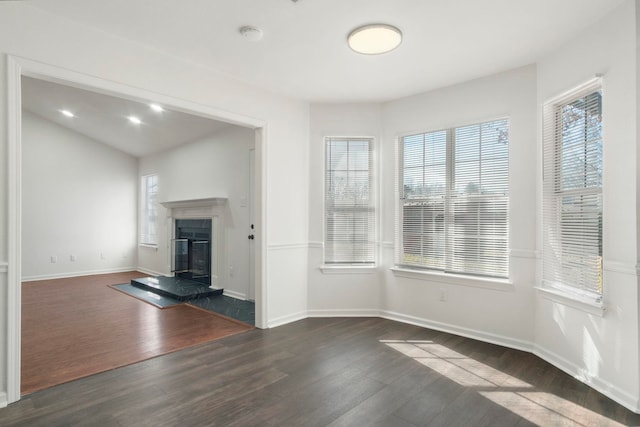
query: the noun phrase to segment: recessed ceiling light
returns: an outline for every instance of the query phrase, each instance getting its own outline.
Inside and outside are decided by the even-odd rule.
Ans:
[[[258,28],[250,26],[244,26],[239,29],[240,34],[245,38],[250,41],[255,42],[261,40],[263,36],[263,31]]]
[[[164,109],[161,105],[153,103],[148,105],[150,106],[150,108],[154,111],[159,113],[164,111]]]
[[[133,116],[129,116],[128,119],[130,122],[138,125],[142,123],[142,122],[139,117]]]
[[[372,55],[386,53],[395,49],[402,43],[402,34],[400,30],[393,26],[385,24],[372,24],[356,28],[348,35],[348,43],[351,49],[358,53]]]
[[[72,111],[62,109],[64,110],[60,110],[60,113],[67,117],[72,118],[76,116],[71,112]]]

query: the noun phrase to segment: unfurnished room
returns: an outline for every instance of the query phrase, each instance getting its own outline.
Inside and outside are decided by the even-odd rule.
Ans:
[[[0,0],[0,411],[1,425],[217,425],[231,426],[640,425],[639,205],[640,0],[408,0],[404,1],[332,0],[114,0]]]

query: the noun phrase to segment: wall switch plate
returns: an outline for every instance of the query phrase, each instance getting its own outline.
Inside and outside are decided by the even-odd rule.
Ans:
[[[50,262],[53,263],[57,263],[57,256],[51,256],[50,258]]]

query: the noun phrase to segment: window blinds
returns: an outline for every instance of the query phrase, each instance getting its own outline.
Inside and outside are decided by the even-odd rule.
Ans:
[[[543,285],[598,300],[602,294],[602,167],[603,163],[602,126],[602,97],[599,78],[568,95],[544,105],[543,232]]]
[[[440,270],[448,272],[497,277],[508,277],[508,119],[494,121],[404,137],[401,142],[402,157],[401,220],[401,232],[400,265]]]
[[[158,182],[157,175],[148,175],[142,177],[141,184],[141,202],[142,206],[141,219],[140,243],[154,245],[158,243],[157,236],[157,221],[158,213],[157,202]]]
[[[325,197],[325,264],[373,264],[375,260],[375,212],[372,188],[373,178],[373,140],[364,138],[326,138]]]

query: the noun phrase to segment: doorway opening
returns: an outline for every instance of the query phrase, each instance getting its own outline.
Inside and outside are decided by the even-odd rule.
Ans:
[[[22,105],[21,82],[22,77],[32,78],[138,102],[150,100],[160,103],[175,111],[219,121],[253,130],[256,142],[255,146],[257,166],[253,184],[256,188],[261,188],[264,169],[261,163],[265,161],[264,151],[266,147],[263,131],[264,122],[204,106],[199,104],[177,99],[53,67],[27,60],[9,57],[9,148],[8,152],[9,164],[9,225],[8,312],[8,352],[7,365],[8,399],[9,403],[19,400],[20,396],[21,287],[22,277],[22,258],[21,249],[23,245],[22,228],[23,216],[22,195],[23,188],[21,155],[22,151]],[[256,233],[257,238],[253,256],[259,269],[252,272],[255,278],[256,326],[265,328],[264,277],[262,257],[265,252],[263,248],[264,240]],[[258,230],[263,229],[264,218],[263,201],[260,193],[260,197],[252,197],[250,204],[257,214],[253,222]],[[72,261],[78,255],[71,255]]]

